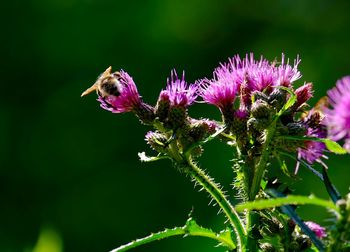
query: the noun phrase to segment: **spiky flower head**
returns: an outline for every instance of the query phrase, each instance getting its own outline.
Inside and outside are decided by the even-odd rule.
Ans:
[[[276,71],[276,85],[279,86],[291,87],[293,82],[301,78],[301,74],[298,69],[298,64],[299,66],[300,60],[298,56],[294,61],[294,62],[293,66],[289,64],[289,59],[286,59],[284,54],[282,54],[281,62],[277,68]]]
[[[167,85],[166,89],[161,91],[158,101],[169,101],[171,107],[176,106],[180,106],[185,108],[193,104],[197,97],[197,85],[191,84],[187,84],[186,80],[185,82],[185,78],[184,71],[181,78],[177,78],[179,77],[174,69],[172,72],[171,70],[171,76],[167,80]]]
[[[306,135],[307,137],[326,138],[327,134],[324,124],[323,125],[324,118],[319,112],[313,109],[309,111],[308,115],[303,119],[304,124],[307,130]],[[323,142],[308,140],[304,142],[304,146],[298,149],[298,157],[305,160],[310,164],[312,164],[316,161],[323,164],[320,158],[324,157],[324,152],[326,148],[325,144]]]
[[[241,108],[249,108],[252,102],[252,94],[257,91],[262,92],[268,95],[278,86],[283,86],[291,88],[293,82],[299,79],[301,75],[298,69],[298,65],[300,62],[299,58],[296,59],[293,66],[289,64],[289,60],[285,58],[284,54],[282,54],[280,65],[276,61],[270,62],[262,57],[258,60],[254,59],[254,54],[246,54],[245,58],[241,58],[237,55],[230,59],[227,64],[221,64],[221,66],[214,71],[214,78],[211,80],[204,80],[201,82],[202,90],[201,95],[205,102],[218,106],[221,110],[225,107],[230,106],[233,102],[235,98],[239,95]]]
[[[199,84],[201,88],[199,92],[201,96],[206,103],[214,105],[218,107],[222,111],[230,109],[233,105],[239,87],[236,82],[235,76],[233,75],[229,65],[223,65],[217,68],[216,68],[213,74],[214,76],[212,80],[205,79],[201,80]]]
[[[337,81],[336,86],[332,89],[328,91],[329,102],[332,108],[325,109],[325,113],[326,117],[325,122],[327,126],[328,132],[328,137],[335,141],[345,140],[344,148],[347,148],[348,151],[350,151],[350,76],[347,76]]]
[[[178,78],[178,76],[175,70],[172,70],[170,78],[167,79],[167,85],[166,89],[161,91],[157,103],[155,112],[160,121],[164,122],[166,127],[176,129],[183,126],[186,120],[187,116],[187,107],[194,103],[197,97],[197,85],[193,84],[187,84],[183,72],[182,78]]]
[[[295,90],[295,93],[297,100],[293,106],[296,109],[298,109],[310,99],[313,95],[313,88],[312,83],[305,83],[304,85],[300,87]]]
[[[119,113],[130,112],[138,108],[141,104],[141,97],[138,92],[137,88],[131,76],[126,72],[122,70],[118,72],[111,73],[111,68],[109,68],[109,71],[104,73],[100,78],[99,76],[98,82],[101,83],[101,89],[103,89],[103,83],[110,83],[114,85],[113,88],[117,91],[113,92],[109,92],[106,90],[104,90],[108,92],[103,93],[98,89],[98,100],[101,104],[102,108],[109,111],[113,113]]]
[[[156,131],[157,132],[151,131],[150,131],[145,135],[145,139],[148,144],[155,150],[159,152],[165,152],[167,147],[167,141],[168,141],[165,135],[160,132]]]
[[[323,238],[327,236],[326,231],[326,229],[318,224],[314,222],[310,221],[308,221],[304,223],[315,233],[315,235],[319,238]]]

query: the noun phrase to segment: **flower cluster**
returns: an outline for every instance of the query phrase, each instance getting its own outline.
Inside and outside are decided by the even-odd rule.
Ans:
[[[183,73],[180,79],[175,70],[172,71],[166,87],[160,93],[157,103],[154,107],[144,103],[133,80],[127,72],[121,71],[112,73],[110,67],[100,76],[92,88],[96,89],[98,94],[98,100],[103,108],[114,113],[134,112],[144,124],[157,125],[158,131],[160,126],[165,129],[182,134],[190,128],[193,121],[188,115],[187,108],[194,103],[199,95],[207,103],[217,106],[222,114],[226,132],[233,135],[240,144],[245,145],[255,141],[259,147],[263,145],[265,130],[275,120],[277,115],[286,104],[291,97],[291,93],[295,94],[296,99],[292,106],[285,110],[277,122],[278,127],[274,141],[276,151],[280,150],[293,151],[298,150],[298,157],[305,160],[311,164],[316,161],[320,161],[325,148],[324,144],[310,140],[304,141],[290,140],[294,136],[303,136],[325,138],[322,120],[307,123],[312,119],[304,119],[297,114],[307,108],[306,102],[313,96],[312,83],[307,83],[298,88],[294,89],[294,82],[302,77],[297,67],[301,61],[298,57],[291,66],[289,60],[282,54],[280,62],[276,60],[270,62],[262,57],[258,60],[254,59],[254,55],[250,54],[242,58],[237,55],[214,70],[212,79],[205,78],[198,81],[194,84],[187,84]],[[342,124],[329,125],[330,133],[336,141],[350,133],[343,130],[347,125],[346,118],[342,117]],[[334,110],[327,110],[330,115],[339,116],[338,110],[342,110],[334,101],[339,95],[338,89],[344,90],[345,83],[349,80],[345,79],[337,85],[337,90],[330,91],[330,95],[333,100]],[[342,106],[346,106],[343,101]]]
[[[132,78],[124,70],[113,72],[108,68],[99,76],[94,85],[85,91],[82,96],[96,90],[101,108],[114,113],[133,112],[142,123],[152,127],[145,137],[145,141],[158,155],[150,157],[143,153],[139,154],[142,161],[153,161],[164,158],[171,159],[176,168],[189,176],[199,185],[209,193],[225,216],[232,227],[219,234],[214,234],[208,229],[202,229],[190,219],[184,227],[176,230],[198,234],[218,240],[230,249],[241,251],[308,251],[313,245],[321,251],[325,251],[324,239],[334,252],[344,247],[340,241],[349,241],[350,199],[342,200],[339,194],[328,178],[325,152],[345,153],[344,149],[334,141],[344,141],[344,147],[350,153],[350,75],[338,81],[336,87],[328,92],[329,105],[322,100],[318,105],[310,109],[307,103],[313,96],[313,83],[305,83],[296,88],[295,82],[302,77],[298,67],[300,61],[298,57],[291,65],[283,53],[280,60],[269,61],[262,57],[255,59],[253,53],[242,58],[235,56],[215,69],[212,77],[198,80],[192,84],[186,82],[184,72],[180,78],[175,70],[171,71],[166,87],[160,93],[154,106],[144,102]],[[323,181],[331,198],[336,205],[332,209],[337,211],[337,222],[332,228],[337,231],[329,237],[324,227],[312,222],[303,222],[290,205],[300,200],[300,204],[309,202],[311,198],[297,197],[292,201],[284,195],[290,192],[287,185],[283,184],[268,174],[269,165],[276,161],[284,174],[293,179],[286,165],[285,158],[293,158],[297,164],[295,175],[301,163],[308,168]],[[218,184],[196,165],[203,151],[206,143],[216,138],[231,146],[234,157],[233,170],[236,176],[233,184],[242,202],[261,200],[268,203],[245,205],[245,220],[238,214]],[[222,115],[222,121],[216,121],[206,118],[195,119],[190,116],[188,108],[199,99],[217,107]],[[322,164],[322,174],[313,167],[314,164]],[[317,200],[313,203],[329,207],[328,203]],[[277,197],[285,198],[277,203],[271,199]],[[161,233],[155,234],[158,238],[167,233],[167,229]],[[284,201],[286,205],[278,209],[279,203]],[[128,245],[132,247],[142,239]],[[258,211],[261,206],[264,210]],[[230,239],[235,236],[235,241]],[[225,236],[223,240],[221,234]]]

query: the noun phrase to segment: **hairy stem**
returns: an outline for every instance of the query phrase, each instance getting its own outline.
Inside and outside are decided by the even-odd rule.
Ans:
[[[237,244],[241,251],[245,251],[245,242],[247,233],[238,214],[234,208],[225,196],[223,192],[213,180],[213,179],[206,175],[203,170],[196,166],[190,158],[187,159],[187,165],[186,170],[190,176],[206,190],[217,203],[220,207],[228,219],[234,230],[236,234],[237,238]]]
[[[255,230],[257,228],[256,225],[258,222],[258,218],[257,214],[254,211],[248,210],[246,212],[246,218],[247,236],[246,247],[247,252],[253,252],[257,251],[257,240],[254,236]]]
[[[265,139],[264,143],[262,147],[262,152],[260,157],[254,168],[254,176],[252,182],[252,183],[249,194],[249,198],[250,200],[254,200],[256,195],[259,191],[261,182],[263,177],[266,166],[269,160],[269,156],[271,152],[270,145],[270,143],[272,139],[275,132],[276,125],[276,121],[274,120],[271,124],[266,130],[265,135]]]

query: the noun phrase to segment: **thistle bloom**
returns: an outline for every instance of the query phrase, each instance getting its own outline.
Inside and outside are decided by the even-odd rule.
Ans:
[[[300,62],[300,60],[298,56],[294,61],[294,63],[293,68],[289,63],[289,59],[285,59],[285,55],[283,53],[282,55],[281,63],[277,68],[277,75],[276,80],[277,80],[276,84],[279,86],[291,87],[291,84],[295,81],[301,78],[301,75],[297,68]]]
[[[230,59],[228,64],[223,64],[214,71],[214,78],[211,80],[203,80],[201,83],[202,88],[201,95],[205,102],[212,104],[220,108],[221,110],[225,107],[232,105],[235,98],[239,90],[239,95],[241,99],[241,108],[248,108],[251,104],[251,94],[255,91],[263,91],[267,94],[271,93],[275,87],[279,86],[292,87],[292,83],[301,77],[298,67],[300,62],[299,58],[296,59],[293,66],[289,64],[289,60],[282,54],[281,62],[277,67],[276,62],[270,62],[262,57],[258,60],[254,60],[254,55],[251,53],[242,59],[237,55]]]
[[[188,85],[185,80],[184,74],[183,72],[182,79],[178,78],[177,74],[175,70],[174,69],[171,73],[171,77],[167,79],[167,86],[165,90],[161,91],[158,101],[169,101],[171,107],[177,106],[186,107],[190,106],[196,99],[198,95],[197,94],[197,86],[193,84]]]
[[[325,109],[326,118],[325,122],[327,126],[328,131],[328,135],[332,140],[336,141],[344,139],[345,143],[344,148],[347,148],[348,151],[350,151],[350,76],[347,76],[337,81],[336,86],[332,89],[328,91],[329,102],[333,109]]]
[[[322,162],[321,157],[328,158],[322,153],[326,150],[326,145],[322,142],[308,140],[304,142],[304,146],[298,149],[298,158],[305,160],[310,164],[317,162],[321,164],[325,167],[328,167]],[[308,114],[306,118],[303,119],[303,123],[307,130],[305,135],[309,137],[324,138],[328,135],[327,134],[324,124],[324,117],[316,110],[312,109]],[[298,162],[295,171],[295,175],[298,171],[299,167],[299,162]]]
[[[310,164],[312,164],[316,161],[317,161],[321,162],[320,158],[324,156],[324,154],[323,153],[326,147],[324,143],[315,141],[305,141],[304,143],[304,147],[298,149],[298,157],[305,160]],[[326,137],[326,132],[324,131],[325,130],[308,128],[307,130],[307,134],[305,134],[309,137],[313,137],[322,138]]]
[[[316,223],[309,221],[305,222],[305,223],[315,234],[318,238],[323,238],[327,236],[325,228]]]
[[[230,70],[228,66],[223,65],[214,70],[214,78],[211,80],[205,79],[199,82],[200,87],[201,85],[200,94],[205,102],[216,106],[222,110],[226,110],[233,106],[234,101],[239,87],[236,82],[235,77]]]
[[[129,74],[124,71],[113,73],[114,74],[108,73],[110,74],[103,79],[112,78],[116,84],[118,89],[118,95],[108,95],[104,96],[100,95],[97,100],[101,103],[102,108],[109,111],[113,113],[119,113],[130,112],[137,109],[141,106],[142,102],[136,86],[133,80],[129,75]],[[101,80],[102,83],[105,80]]]
[[[313,89],[312,83],[307,83],[302,86],[296,89],[295,92],[295,93],[297,100],[293,106],[294,107],[297,109],[310,99],[313,95]]]

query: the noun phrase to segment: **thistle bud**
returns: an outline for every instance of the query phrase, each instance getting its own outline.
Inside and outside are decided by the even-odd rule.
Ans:
[[[202,140],[209,135],[214,133],[217,126],[214,122],[207,120],[196,120],[192,119],[191,122],[189,133],[188,133],[191,138],[192,138],[194,142],[197,142]]]
[[[312,242],[308,236],[304,235],[301,235],[296,238],[296,242],[298,243],[299,247],[300,250],[298,251],[303,251],[311,247],[312,246]]]
[[[269,99],[269,104],[273,107],[278,111],[283,107],[286,102],[287,98],[287,92],[284,90],[280,89],[276,89],[270,94]]]
[[[260,100],[267,102],[268,102],[269,98],[265,93],[258,91],[254,91],[252,95],[253,96],[255,101]]]
[[[170,99],[168,91],[164,90],[160,93],[160,95],[155,109],[155,113],[161,122],[164,122],[166,119],[168,115],[170,107]]]
[[[136,115],[143,124],[147,125],[151,125],[153,122],[155,118],[154,108],[151,106],[147,104],[142,102],[139,106],[134,109],[134,111]]]
[[[151,146],[151,148],[159,152],[163,152],[162,153],[166,152],[167,144],[167,138],[163,134],[159,132],[154,132],[150,131],[146,134],[145,138],[146,142]]]
[[[268,104],[268,103],[262,100],[257,100],[252,104],[251,111],[251,115],[255,118],[269,118],[270,116],[271,108]]]
[[[245,137],[247,132],[247,126],[248,114],[246,111],[242,110],[238,110],[234,112],[234,118],[232,124],[232,132],[239,138]]]
[[[295,90],[295,93],[297,100],[293,106],[294,109],[297,110],[306,102],[313,96],[313,89],[312,91],[313,86],[312,83],[307,83],[300,87]]]
[[[186,109],[182,106],[172,106],[169,111],[168,120],[166,126],[170,128],[175,130],[183,126],[185,123],[187,117],[187,113]]]

